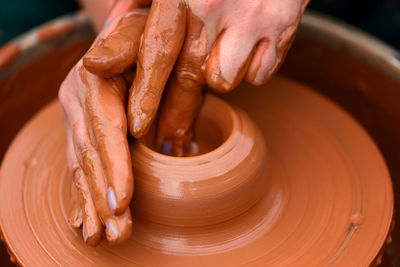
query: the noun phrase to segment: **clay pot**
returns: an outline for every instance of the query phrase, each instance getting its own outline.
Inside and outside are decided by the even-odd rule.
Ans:
[[[188,157],[174,157],[161,154],[154,151],[153,139],[151,135],[140,142],[135,142],[132,148],[132,158],[134,169],[135,185],[134,212],[139,217],[152,222],[174,226],[187,226],[191,227],[210,225],[226,221],[243,213],[253,206],[266,193],[268,178],[268,165],[266,149],[263,135],[251,119],[242,110],[232,107],[222,100],[212,95],[206,95],[194,132],[194,141],[200,148],[200,155]]]

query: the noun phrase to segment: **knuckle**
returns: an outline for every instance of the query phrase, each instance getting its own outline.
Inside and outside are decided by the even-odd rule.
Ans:
[[[289,27],[295,23],[298,16],[298,10],[297,10],[293,8],[282,8],[279,13],[279,25],[284,29],[288,28]]]
[[[197,74],[190,71],[188,71],[180,70],[176,75],[177,80],[180,85],[182,85],[182,88],[188,91],[192,91],[193,90],[202,84],[201,80],[200,75]]]

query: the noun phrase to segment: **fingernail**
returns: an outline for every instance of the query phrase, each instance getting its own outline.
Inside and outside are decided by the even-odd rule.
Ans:
[[[107,239],[110,240],[114,240],[118,238],[118,232],[117,228],[114,223],[113,221],[110,221],[106,223],[106,231]]]
[[[167,155],[171,155],[172,149],[172,143],[169,141],[164,141],[162,145],[161,152],[162,154]]]
[[[109,22],[109,18],[108,18],[104,21],[103,26],[104,29],[108,24]]]
[[[83,224],[82,228],[82,232],[83,238],[85,243],[87,243],[87,239],[88,239],[87,235],[85,233],[85,224]]]
[[[108,201],[108,204],[113,213],[114,213],[117,207],[117,203],[116,198],[114,191],[110,186],[108,189],[107,197]]]

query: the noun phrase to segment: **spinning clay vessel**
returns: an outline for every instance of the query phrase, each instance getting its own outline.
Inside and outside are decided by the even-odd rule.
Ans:
[[[65,136],[59,103],[55,100],[29,121],[12,143],[2,163],[0,189],[1,230],[10,250],[21,265],[47,266],[52,265],[129,265],[174,266],[203,265],[228,266],[234,265],[271,266],[365,266],[372,263],[386,241],[392,220],[393,200],[390,177],[380,152],[366,133],[349,115],[327,99],[288,78],[278,77],[263,89],[246,86],[227,96],[228,103],[212,95],[207,95],[195,127],[194,138],[199,148],[199,155],[177,158],[160,154],[152,149],[152,138],[131,142],[131,149],[135,181],[135,192],[132,204],[133,230],[131,238],[122,245],[110,246],[105,242],[94,248],[83,244],[81,232],[71,228],[67,220],[70,203],[71,176],[65,157]]]

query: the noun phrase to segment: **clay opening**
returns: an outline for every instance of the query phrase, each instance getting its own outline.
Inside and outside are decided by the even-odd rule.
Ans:
[[[191,143],[187,145],[186,150],[183,156],[186,157],[201,155],[211,152],[221,146],[228,138],[232,134],[234,121],[233,117],[235,112],[223,101],[213,96],[207,96],[204,101],[203,105],[198,117],[194,123],[192,130],[193,137]],[[156,147],[156,127],[153,125],[149,132],[141,141],[143,143],[152,150],[165,155],[172,155],[172,143],[164,143],[159,152]]]

